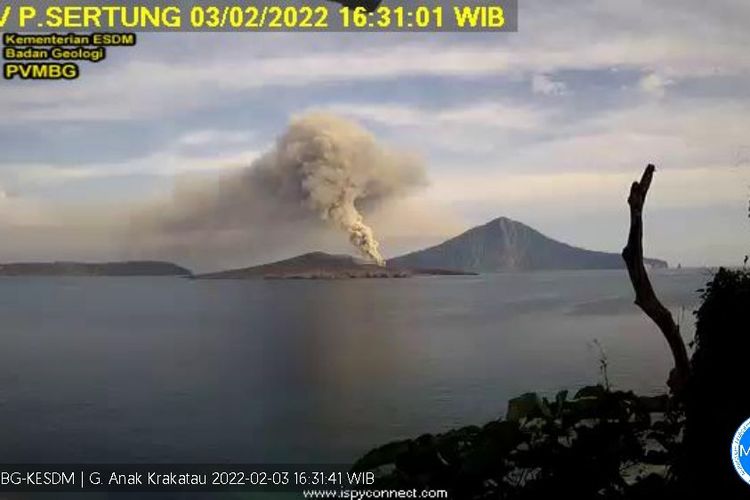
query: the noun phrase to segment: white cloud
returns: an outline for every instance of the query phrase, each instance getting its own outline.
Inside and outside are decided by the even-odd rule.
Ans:
[[[651,162],[669,169],[685,169],[706,168],[714,165],[727,166],[741,166],[743,155],[750,145],[746,132],[750,126],[750,107],[747,103],[723,99],[676,99],[668,101],[651,99],[636,106],[603,111],[585,119],[561,120],[545,129],[549,132],[546,138],[509,150],[501,151],[502,164],[507,171],[621,171],[629,171],[633,168]],[[488,161],[488,167],[498,162]]]
[[[501,129],[532,130],[543,126],[549,112],[525,105],[494,101],[479,101],[469,105],[435,108],[428,108],[399,104],[361,103],[337,103],[316,107],[320,109],[356,118],[394,127],[434,127],[438,128],[447,126],[466,127],[489,127]]]
[[[548,75],[542,74],[535,74],[532,79],[532,91],[537,94],[548,95],[563,95],[567,90],[566,85],[562,82],[552,80]]]
[[[410,77],[436,77],[456,79],[531,77],[534,90],[545,94],[565,91],[561,84],[548,76],[562,70],[600,70],[619,68],[658,72],[659,82],[650,77],[643,85],[658,92],[669,80],[720,75],[749,75],[750,65],[745,48],[750,42],[750,36],[739,20],[750,16],[750,7],[731,1],[717,2],[709,17],[699,3],[695,9],[673,1],[650,5],[611,1],[577,2],[575,8],[542,3],[521,9],[525,20],[519,33],[471,39],[460,43],[453,37],[394,36],[358,34],[319,34],[314,38],[293,34],[255,34],[251,37],[184,33],[160,37],[146,50],[149,38],[117,61],[86,71],[79,81],[49,91],[48,86],[6,85],[0,96],[0,106],[21,120],[53,121],[68,120],[144,119],[211,107],[228,92],[260,92],[275,87],[297,88],[335,82],[368,82],[404,79]],[[195,57],[174,57],[184,53],[188,46]],[[641,15],[646,8],[650,16]]]
[[[585,171],[541,174],[503,173],[501,168],[490,174],[465,172],[443,175],[434,179],[427,195],[429,199],[440,200],[448,204],[460,202],[482,205],[489,203],[506,208],[533,205],[562,210],[581,209],[603,211],[623,209],[631,183],[639,177],[644,165],[633,165],[629,172],[597,172]],[[657,169],[653,189],[649,196],[649,206],[659,208],[672,208],[706,206],[720,204],[735,203],[740,211],[746,203],[747,187],[750,173],[726,166],[696,169],[678,170]]]
[[[667,87],[674,84],[673,80],[661,76],[655,73],[651,73],[641,78],[639,82],[639,89],[644,92],[654,97],[660,98],[664,96]]]
[[[261,150],[247,147],[248,132],[225,132],[217,130],[199,130],[184,134],[157,152],[144,156],[138,156],[121,162],[82,162],[76,165],[61,165],[49,163],[4,164],[2,172],[13,172],[14,183],[22,189],[27,189],[89,179],[112,178],[115,183],[118,177],[137,175],[168,177],[193,173],[214,173],[226,170],[246,167],[261,155]],[[211,146],[213,154],[193,155],[187,146]]]
[[[228,145],[231,146],[239,144],[246,145],[254,138],[254,131],[231,131],[208,129],[203,129],[190,132],[184,135],[177,140],[177,144],[188,146],[224,146]]]
[[[188,173],[206,173],[246,167],[256,159],[260,153],[255,150],[250,150],[226,154],[220,154],[210,158],[199,158],[184,156],[173,151],[165,150],[143,157],[122,162],[107,164],[87,164],[77,167],[64,167],[49,165],[32,165],[23,167],[27,174],[21,175],[21,180],[42,183],[62,182],[73,179],[103,178],[110,177],[115,178],[123,176],[135,175],[172,176]]]

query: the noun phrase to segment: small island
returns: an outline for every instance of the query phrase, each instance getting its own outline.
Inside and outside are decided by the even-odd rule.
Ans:
[[[87,277],[110,276],[191,276],[192,272],[188,269],[169,262],[157,261],[129,261],[92,263],[58,261],[54,262],[27,262],[0,264],[0,276],[78,276]]]
[[[383,267],[348,255],[334,255],[321,252],[312,252],[288,259],[267,264],[239,269],[196,275],[194,279],[341,279],[386,278],[405,278],[421,275],[476,275],[476,273],[441,269],[420,269],[388,266]]]

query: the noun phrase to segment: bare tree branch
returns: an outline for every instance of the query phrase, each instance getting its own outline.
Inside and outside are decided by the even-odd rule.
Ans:
[[[652,321],[656,324],[663,334],[672,352],[675,365],[670,374],[669,385],[673,392],[677,393],[681,391],[687,381],[689,373],[689,361],[686,348],[680,333],[679,327],[675,322],[671,314],[663,305],[655,294],[645,267],[643,257],[643,226],[642,215],[645,202],[655,169],[654,165],[649,164],[646,168],[640,181],[632,184],[628,201],[630,209],[630,230],[627,244],[622,253],[635,294],[635,302]]]

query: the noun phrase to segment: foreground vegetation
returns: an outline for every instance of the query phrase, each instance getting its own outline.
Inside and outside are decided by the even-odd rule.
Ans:
[[[378,488],[446,488],[454,499],[522,499],[563,497],[580,499],[719,498],[750,498],[750,488],[737,477],[729,458],[731,437],[739,425],[750,416],[750,399],[743,383],[743,359],[750,350],[750,271],[720,269],[702,292],[702,304],[696,312],[697,323],[689,380],[678,393],[649,398],[600,386],[585,387],[570,397],[567,391],[559,392],[552,401],[530,392],[510,401],[505,419],[413,439],[395,442],[372,450],[354,464],[353,469],[376,471]]]

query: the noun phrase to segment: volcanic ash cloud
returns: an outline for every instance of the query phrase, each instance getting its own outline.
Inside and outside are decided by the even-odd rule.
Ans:
[[[372,228],[367,225],[361,210],[380,204],[425,183],[425,171],[421,162],[411,155],[391,150],[379,144],[371,134],[356,123],[337,116],[326,114],[310,114],[294,118],[285,132],[270,151],[257,160],[251,169],[251,178],[280,201],[297,203],[314,212],[321,218],[346,231],[350,241],[362,255],[381,265],[386,265]]]

